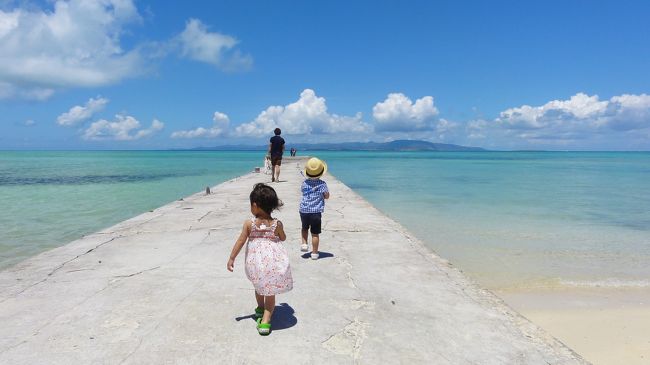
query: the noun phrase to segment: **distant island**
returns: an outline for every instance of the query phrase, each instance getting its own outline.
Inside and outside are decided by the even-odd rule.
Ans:
[[[382,143],[374,142],[357,142],[335,143],[319,143],[315,144],[299,143],[295,144],[287,143],[287,150],[291,148],[295,148],[300,151],[390,151],[394,152],[403,151],[440,151],[449,152],[472,151],[486,151],[485,149],[476,147],[469,147],[451,144],[434,143],[420,140],[396,140],[389,142]],[[203,147],[198,147],[190,150],[209,151],[249,151],[266,150],[268,146],[232,145],[223,145],[225,146]]]

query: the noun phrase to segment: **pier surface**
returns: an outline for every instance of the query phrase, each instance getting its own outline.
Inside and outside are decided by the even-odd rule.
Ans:
[[[294,281],[294,291],[277,296],[271,336],[258,336],[252,315],[255,304],[253,287],[244,275],[243,251],[236,261],[234,274],[225,270],[229,254],[245,220],[250,217],[248,196],[254,183],[269,181],[269,175],[250,173],[212,188],[212,194],[197,193],[35,257],[0,272],[0,364],[402,364],[585,364],[581,357],[512,310],[490,292],[480,288],[400,226],[332,176],[325,177],[332,195],[327,203],[321,245],[321,259],[313,261],[299,251],[300,225],[298,210],[303,159],[284,158],[280,183],[272,184],[286,205],[274,215],[284,222]]]

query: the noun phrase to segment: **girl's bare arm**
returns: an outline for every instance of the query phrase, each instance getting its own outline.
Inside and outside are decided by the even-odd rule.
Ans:
[[[227,264],[227,269],[232,272],[234,268],[234,261],[244,244],[247,240],[249,235],[250,229],[250,221],[245,221],[243,225],[241,234],[235,243],[232,249],[229,260]]]
[[[285,241],[286,239],[286,235],[284,231],[282,222],[278,220],[276,228],[275,233],[280,239],[281,241]]]

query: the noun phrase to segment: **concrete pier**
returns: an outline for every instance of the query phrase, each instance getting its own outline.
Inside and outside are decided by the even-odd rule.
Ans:
[[[253,288],[244,275],[243,252],[236,261],[234,274],[226,270],[227,259],[244,220],[250,217],[248,195],[254,183],[271,180],[269,175],[251,173],[211,188],[211,194],[198,193],[42,254],[0,272],[0,364],[405,364],[583,364],[581,357],[512,310],[489,291],[483,290],[394,222],[332,176],[325,176],[333,196],[327,203],[321,245],[321,259],[313,262],[300,252],[300,220],[298,214],[301,158],[284,158],[280,183],[272,184],[286,205],[275,216],[284,221],[294,280],[294,291],[278,296],[271,336],[258,336],[252,315],[255,304]]]

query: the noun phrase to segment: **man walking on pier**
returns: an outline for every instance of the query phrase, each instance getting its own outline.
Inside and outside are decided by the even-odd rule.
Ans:
[[[268,151],[271,157],[272,171],[272,182],[279,182],[280,167],[281,165],[282,157],[285,147],[285,143],[284,139],[280,136],[281,132],[280,128],[275,128],[274,132],[274,136],[270,138],[269,151]]]

